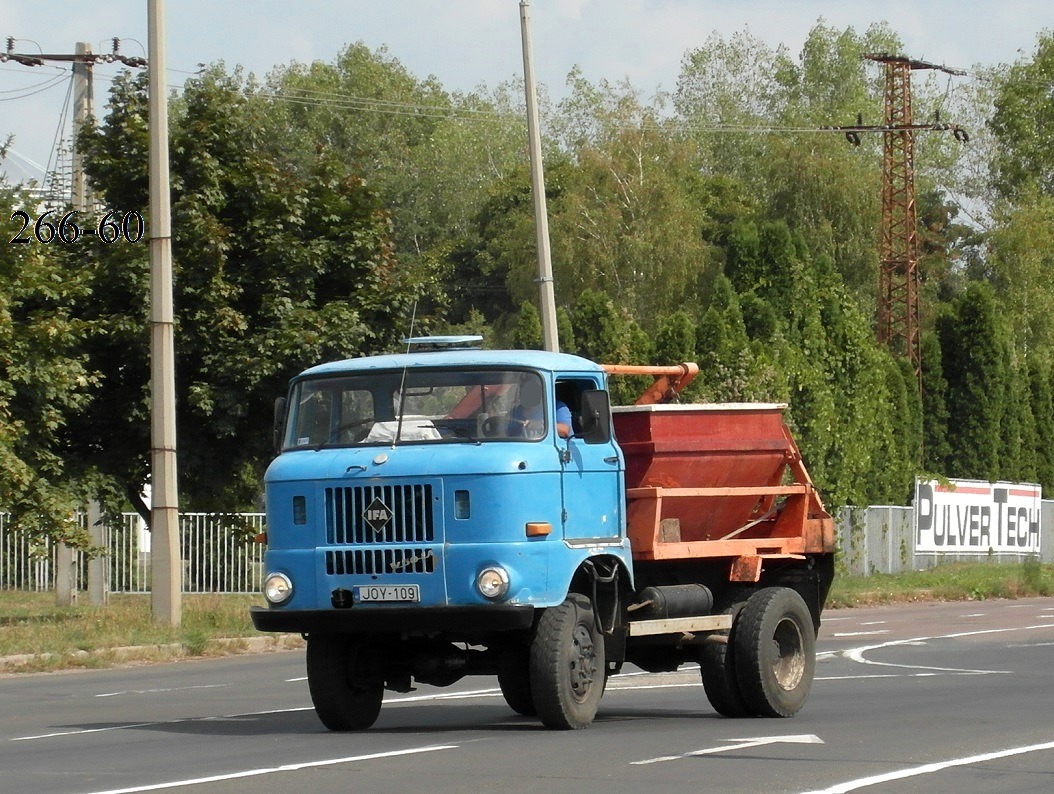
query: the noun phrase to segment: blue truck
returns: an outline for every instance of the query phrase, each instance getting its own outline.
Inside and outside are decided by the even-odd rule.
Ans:
[[[630,663],[648,671],[671,671],[697,661],[708,700],[721,715],[793,716],[804,704],[814,675],[816,630],[833,575],[834,531],[776,405],[687,405],[675,402],[695,365],[664,368],[605,367],[573,355],[537,351],[481,350],[468,338],[409,339],[407,352],[325,363],[297,375],[275,408],[276,457],[266,472],[265,606],[251,609],[257,630],[304,634],[310,696],[322,724],[334,731],[363,730],[376,722],[385,690],[408,693],[416,683],[447,687],[467,675],[495,675],[508,706],[554,729],[580,729],[593,722],[608,678]],[[607,388],[609,375],[647,373],[656,380],[637,405],[612,408]]]

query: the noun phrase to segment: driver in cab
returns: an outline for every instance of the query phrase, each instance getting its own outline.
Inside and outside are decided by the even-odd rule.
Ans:
[[[544,416],[543,386],[541,380],[532,376],[520,383],[517,404],[509,414],[508,431],[509,436],[536,439],[542,437],[545,425]],[[572,433],[572,419],[570,409],[562,400],[555,399],[556,429],[560,438],[569,438]]]

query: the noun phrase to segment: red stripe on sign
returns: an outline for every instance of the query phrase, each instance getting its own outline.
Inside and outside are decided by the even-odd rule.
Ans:
[[[991,488],[987,487],[953,486],[943,486],[939,485],[936,490],[939,492],[965,494],[974,494],[987,495],[991,493]]]
[[[1027,489],[1010,489],[1008,493],[1012,496],[1027,497],[1036,498],[1038,494],[1037,490]]]

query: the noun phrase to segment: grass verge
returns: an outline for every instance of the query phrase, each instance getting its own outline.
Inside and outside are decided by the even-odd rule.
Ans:
[[[248,611],[250,606],[264,603],[260,597],[244,595],[188,594],[183,596],[181,625],[176,628],[157,626],[152,621],[150,595],[112,595],[105,607],[80,604],[62,607],[55,605],[55,594],[6,590],[0,592],[0,656],[9,659],[1,668],[4,672],[42,671],[86,667],[106,667],[123,662],[148,662],[190,657],[220,655],[245,650],[259,648],[261,639],[270,638],[275,648],[289,645],[288,638],[260,634],[253,628]]]
[[[897,574],[874,574],[868,577],[842,576],[836,578],[827,602],[827,607],[850,607],[902,602],[929,601],[983,600],[997,598],[1018,598],[1054,595],[1054,565],[1041,563],[1037,560],[1027,560],[1020,563],[947,563],[928,569]]]
[[[106,667],[129,662],[150,662],[192,657],[220,655],[264,648],[296,647],[302,643],[299,637],[262,635],[254,630],[248,612],[249,606],[264,603],[258,595],[183,595],[181,627],[170,628],[153,625],[149,595],[113,595],[105,607],[82,604],[66,607],[56,606],[54,594],[0,590],[0,656],[9,658],[0,668],[3,672],[45,671],[83,667]],[[934,600],[976,600],[1054,595],[1054,565],[1031,560],[1019,564],[959,563],[895,575],[877,574],[867,577],[837,576],[826,606],[843,607]]]

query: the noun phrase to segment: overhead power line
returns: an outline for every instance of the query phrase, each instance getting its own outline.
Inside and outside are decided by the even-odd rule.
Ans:
[[[120,39],[112,38],[112,52],[102,54],[93,53],[89,45],[78,42],[75,53],[24,53],[15,51],[15,37],[7,37],[6,42],[6,51],[0,53],[0,63],[10,62],[29,67],[45,67],[49,62],[68,63],[72,65],[71,87],[74,105],[74,136],[72,180],[72,201],[76,209],[86,210],[91,202],[83,167],[82,154],[76,147],[76,133],[93,115],[93,68],[96,63],[120,63],[132,68],[144,67],[147,59],[136,56],[126,56],[120,53]],[[31,91],[8,99],[22,99],[45,90],[64,77],[60,74]],[[64,126],[64,117],[69,98],[68,92],[60,128]]]

